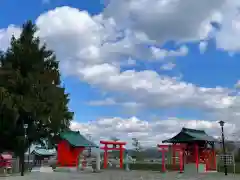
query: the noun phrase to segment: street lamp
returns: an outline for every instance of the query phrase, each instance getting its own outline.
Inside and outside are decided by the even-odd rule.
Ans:
[[[22,161],[24,162],[21,162],[21,176],[24,176],[24,171],[25,157],[25,152],[23,151],[22,157],[23,157]],[[28,124],[23,124],[24,132],[24,144],[23,149],[26,149],[24,148],[25,146],[27,136],[27,132]]]
[[[224,157],[224,171],[225,175],[227,175],[227,171],[226,158],[226,154],[225,143],[224,132],[223,128],[225,123],[224,121],[219,121],[220,126],[221,128],[222,142],[222,146]]]
[[[87,134],[87,138],[90,142],[92,139],[92,138],[91,134]],[[91,154],[91,147],[88,147],[88,155],[90,158]]]
[[[24,124],[25,136],[25,140],[24,138],[26,144],[27,139],[28,141],[28,162],[27,160],[28,164],[28,168],[29,168],[30,158],[30,143],[28,138],[27,135],[28,124]]]

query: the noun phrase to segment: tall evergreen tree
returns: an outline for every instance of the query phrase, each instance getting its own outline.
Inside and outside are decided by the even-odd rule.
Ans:
[[[54,52],[47,49],[45,44],[41,45],[39,38],[35,36],[37,29],[35,25],[30,21],[29,21],[23,25],[21,34],[19,38],[12,37],[10,46],[5,52],[1,52],[0,57],[1,66],[0,70],[0,145],[1,143],[0,151],[14,151],[23,163],[24,153],[28,146],[31,142],[41,141],[41,139],[47,138],[51,140],[61,131],[68,128],[74,114],[68,110],[69,95],[65,93],[65,89],[61,85],[59,67],[59,63],[56,59]],[[25,132],[24,124],[28,125],[27,131]],[[25,137],[25,133],[27,134],[27,142]]]

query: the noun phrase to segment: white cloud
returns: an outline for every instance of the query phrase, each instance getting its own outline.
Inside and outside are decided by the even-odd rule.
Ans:
[[[240,43],[238,40],[240,37],[240,19],[239,8],[240,2],[237,0],[227,0],[225,4],[224,9],[222,9],[221,14],[221,29],[217,32],[216,33],[216,40],[217,48],[218,48],[222,49],[231,53],[236,52],[238,52],[240,49]]]
[[[118,137],[121,141],[125,141],[128,143],[128,147],[131,147],[131,139],[135,137],[139,139],[143,146],[155,146],[163,140],[170,138],[175,135],[180,131],[182,127],[202,129],[206,131],[210,135],[215,137],[219,137],[221,132],[219,126],[218,122],[214,122],[203,120],[185,120],[176,118],[162,119],[151,121],[141,120],[136,117],[133,117],[126,119],[116,117],[114,118],[105,118],[99,119],[95,121],[85,123],[75,122],[72,123],[71,128],[74,130],[79,130],[83,135],[90,134],[95,142],[98,143],[100,138],[102,141],[103,139],[108,140],[112,137]],[[232,124],[225,124],[225,132],[226,138],[232,137],[233,130],[236,126]]]
[[[39,29],[38,35],[47,42],[48,45],[55,50],[57,54],[62,60],[64,66],[71,65],[71,70],[68,72],[76,72],[78,68],[87,65],[107,63],[109,64],[118,65],[129,63],[129,59],[137,59],[146,60],[157,59],[151,50],[152,49],[146,47],[141,40],[137,39],[135,33],[128,29],[120,29],[113,18],[103,19],[102,14],[91,16],[85,11],[79,11],[78,9],[67,7],[61,7],[41,15],[37,18],[36,23],[38,25]],[[165,56],[182,56],[187,54],[187,47],[181,47],[179,51],[171,51]],[[72,71],[72,64],[77,64]]]
[[[78,9],[67,7],[61,7],[43,14],[37,18],[36,23],[39,28],[38,34],[48,45],[52,49],[56,52],[58,58],[61,62],[61,67],[65,74],[78,76],[81,80],[96,86],[108,92],[116,92],[122,95],[123,99],[131,97],[130,102],[135,102],[138,104],[144,104],[147,108],[171,107],[178,106],[205,109],[217,109],[226,107],[221,100],[227,96],[228,90],[223,88],[211,88],[199,87],[191,83],[183,82],[177,78],[173,78],[161,75],[154,71],[150,70],[138,71],[133,70],[122,71],[120,65],[125,60],[129,60],[129,57],[147,59],[153,57],[159,49],[155,49],[155,51],[151,51],[152,48],[145,48],[139,39],[134,38],[133,31],[126,29],[125,31],[119,30],[115,20],[113,18],[103,19],[102,15],[91,16],[85,11],[79,11]],[[205,1],[195,4],[202,8],[206,8],[204,13],[190,7],[192,1],[185,0],[190,4],[183,3],[177,7],[183,10],[193,9],[198,12],[192,11],[198,17],[190,16],[183,16],[180,11],[170,4],[164,5],[159,4],[160,2],[152,1],[157,3],[156,7],[162,8],[172,15],[172,11],[176,11],[180,22],[187,23],[186,17],[194,17],[194,20],[202,21],[209,16],[214,9],[219,6],[213,0],[208,6]],[[123,3],[131,2],[128,7],[137,14],[142,10],[143,6],[152,3],[137,4],[132,0]],[[187,47],[183,46],[179,50],[166,52],[162,50],[168,56],[182,55],[188,52]],[[182,39],[193,39],[193,34],[196,40],[197,33],[184,33]],[[194,28],[195,22],[184,29],[193,31],[196,29],[190,29],[190,27]],[[159,13],[163,16],[162,12],[154,8],[154,13]],[[169,30],[170,34],[167,38],[171,38],[171,34],[174,30]],[[167,29],[171,26],[166,24]],[[167,20],[163,18],[163,23]],[[174,31],[179,29],[175,27]],[[179,3],[177,2],[168,1],[174,3]],[[180,33],[175,36],[179,37]]]
[[[188,82],[184,82],[180,79],[175,77],[168,77],[151,70],[136,71],[134,67],[129,70],[124,70],[120,67],[124,65],[135,65],[137,61],[159,60],[163,60],[167,57],[185,56],[188,52],[188,48],[183,43],[185,42],[202,40],[204,42],[210,37],[216,37],[217,47],[232,51],[236,51],[240,47],[237,41],[238,33],[238,17],[235,17],[236,7],[235,1],[222,0],[203,0],[199,1],[185,0],[126,0],[118,1],[110,0],[109,4],[104,13],[92,16],[88,12],[68,7],[57,8],[40,15],[35,22],[39,28],[37,35],[46,42],[48,46],[56,52],[57,57],[60,61],[61,67],[65,75],[73,75],[79,77],[79,79],[102,89],[107,92],[114,92],[123,104],[131,106],[140,105],[148,108],[175,107],[193,108],[210,111],[216,113],[229,111],[231,116],[237,117],[238,110],[226,109],[230,106],[239,104],[228,96],[229,89],[220,87],[212,88],[200,87]],[[11,35],[15,33],[19,35],[20,30],[13,26],[9,26],[9,28],[0,30],[0,48],[5,50],[8,45]],[[151,124],[133,117],[129,120],[123,120],[120,118],[112,118],[116,121],[127,123],[135,123],[134,127],[142,123],[141,128],[146,128],[151,129]],[[181,45],[179,49],[173,50],[162,49],[162,45],[168,41],[174,41]],[[147,130],[144,132],[138,132],[138,136],[144,136],[148,133],[149,142],[154,140],[155,135],[158,139],[160,135],[151,134],[153,130]],[[212,20],[222,23],[222,29],[216,33],[210,23]],[[235,11],[227,12],[223,11],[222,7],[225,1],[229,2],[228,9]],[[177,122],[182,123],[186,121],[176,119],[176,120],[161,121],[167,123]],[[83,131],[88,129],[87,124],[77,124]],[[206,126],[210,126],[211,122],[205,121],[198,121]],[[236,118],[226,119],[230,123],[237,123]],[[97,127],[91,125],[91,132],[98,132]],[[165,133],[164,138],[170,131],[174,133],[169,126]],[[116,102],[108,100],[108,104],[114,105]],[[118,125],[119,130],[124,127],[124,125]],[[170,62],[163,62],[167,65]],[[146,9],[151,9],[151,11],[146,11]],[[234,16],[235,21],[231,21]],[[100,120],[95,122],[100,124]],[[234,26],[228,26],[232,24],[233,22]]]
[[[143,107],[143,104],[138,103],[129,101],[130,102],[124,101],[126,102],[119,102],[112,98],[105,98],[107,99],[99,100],[93,100],[88,102],[87,104],[91,106],[111,106],[115,105],[122,106],[127,108],[131,108],[135,109],[138,108]]]
[[[116,105],[117,103],[114,99],[110,98],[106,98],[108,99],[101,100],[97,100],[88,102],[87,104],[91,106],[105,106],[108,105],[106,106],[112,105]]]
[[[175,57],[186,56],[188,53],[188,48],[185,46],[181,46],[180,49],[176,50],[177,51],[171,50],[167,50],[159,48],[153,46],[152,48],[151,46],[151,50],[154,57],[154,59],[159,60],[163,59],[167,57]]]
[[[198,87],[192,84],[183,82],[169,77],[160,75],[153,71],[143,71],[137,72],[133,70],[130,70],[122,72],[116,67],[105,64],[83,68],[79,72],[79,76],[85,81],[91,84],[97,85],[99,87],[105,90],[112,92],[116,92],[127,95],[127,97],[131,97],[134,101],[145,104],[149,107],[170,107],[177,106],[197,108],[208,109],[224,108],[223,100],[227,95],[228,90],[223,88],[208,88]]]
[[[165,71],[172,70],[176,65],[176,64],[169,62],[169,63],[162,65],[161,68],[163,70],[167,70]]]
[[[226,96],[226,90],[222,88],[201,88],[189,83],[184,82],[157,74],[155,71],[147,70],[138,72],[134,70],[122,71],[119,65],[116,61],[122,62],[127,57],[131,55],[136,57],[152,57],[154,53],[147,52],[147,48],[142,49],[140,45],[134,44],[134,39],[131,35],[131,31],[126,31],[123,37],[122,32],[117,31],[116,23],[112,18],[105,19],[100,15],[91,17],[87,12],[77,10],[77,9],[66,7],[62,7],[41,15],[36,21],[39,28],[39,36],[46,41],[49,46],[55,50],[65,72],[78,76],[82,80],[101,88],[107,91],[120,93],[132,98],[136,103],[145,104],[149,107],[174,106],[181,106],[203,108],[215,108],[220,106],[221,98]],[[188,52],[187,47],[183,46],[177,51],[164,52],[169,56],[182,55]],[[117,42],[112,40],[120,38]]]
[[[214,19],[215,20],[219,19],[219,16],[216,16],[217,12],[221,9],[224,4],[225,0],[205,0],[198,1],[186,0],[124,0],[120,1],[110,0],[109,4],[105,11],[105,16],[112,17],[118,22],[120,26],[133,29],[134,32],[142,33],[149,39],[161,44],[170,40],[173,40],[179,42],[196,40],[203,39],[207,38],[212,29],[210,22]],[[151,9],[150,11],[146,11],[146,9]]]
[[[201,41],[199,44],[199,49],[201,54],[202,54],[206,51],[208,44],[208,42],[206,41]]]
[[[14,34],[15,37],[19,37],[19,36],[21,32],[20,28],[17,27],[13,25],[9,25],[8,28],[4,29],[0,29],[0,50],[3,50],[4,51],[9,47],[11,39]]]

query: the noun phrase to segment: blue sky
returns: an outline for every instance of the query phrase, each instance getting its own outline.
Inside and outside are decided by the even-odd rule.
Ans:
[[[237,108],[229,110],[230,106],[237,107],[238,103],[229,94],[238,83],[240,75],[239,67],[240,33],[238,11],[238,1],[214,0],[208,5],[209,0],[193,3],[189,0],[163,3],[163,0],[152,0],[148,3],[144,0],[138,1],[134,0],[122,1],[108,0],[109,4],[104,6],[103,0],[47,0],[24,0],[20,1],[8,0],[2,0],[0,10],[0,28],[0,48],[6,48],[11,35],[19,35],[21,25],[29,19],[35,22],[39,28],[39,36],[49,47],[55,51],[61,65],[62,80],[71,99],[69,106],[75,113],[73,129],[78,129],[85,133],[89,133],[96,137],[108,138],[109,134],[102,132],[105,128],[114,135],[127,140],[133,136],[137,136],[145,142],[150,144],[154,141],[154,137],[159,139],[161,129],[164,129],[164,134],[160,138],[168,137],[177,132],[181,126],[206,129],[214,135],[218,134],[216,122],[220,117],[224,117],[228,124],[228,128],[237,130]],[[92,123],[91,128],[86,123]],[[215,22],[220,28],[216,29]],[[99,127],[97,131],[92,128]],[[146,9],[152,9],[151,13]],[[128,132],[128,136],[122,134]],[[159,130],[154,129],[155,125]],[[138,130],[142,128],[146,130]]]

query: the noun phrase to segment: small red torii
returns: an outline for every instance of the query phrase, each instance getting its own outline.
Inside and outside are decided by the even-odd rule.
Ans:
[[[120,168],[123,168],[123,152],[125,149],[126,148],[122,147],[126,145],[126,142],[112,141],[100,141],[100,144],[102,144],[105,146],[100,148],[100,149],[104,150],[104,168],[107,168],[108,164],[108,150],[119,150],[120,155],[119,160],[120,158]],[[113,147],[108,147],[108,145],[113,145]],[[116,146],[119,145],[119,147]]]

